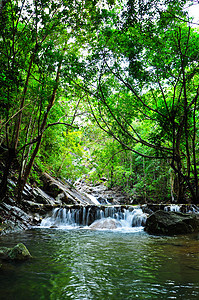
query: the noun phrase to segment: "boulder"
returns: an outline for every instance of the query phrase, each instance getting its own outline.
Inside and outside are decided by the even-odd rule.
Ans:
[[[92,223],[89,227],[91,229],[117,229],[117,228],[122,226],[120,222],[114,219],[110,218],[106,218],[104,219],[96,220],[96,221]]]
[[[30,253],[24,244],[20,243],[18,244],[12,248],[2,247],[0,249],[0,259],[5,260],[23,261],[28,259],[32,257]]]
[[[199,231],[199,220],[196,215],[192,214],[186,214],[178,212],[169,212],[161,210],[158,210],[149,216],[146,222],[145,230],[150,234],[172,235],[180,234],[184,234],[191,233]]]

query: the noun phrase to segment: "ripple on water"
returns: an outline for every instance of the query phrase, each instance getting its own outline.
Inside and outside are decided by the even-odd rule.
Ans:
[[[95,299],[165,299],[199,299],[199,285],[198,281],[199,269],[199,257],[198,253],[199,245],[199,240],[192,236],[166,237],[160,237],[150,236],[143,231],[134,232],[110,231],[96,231],[76,229],[71,230],[51,229],[44,229],[40,228],[28,231],[21,234],[15,234],[5,237],[0,237],[0,245],[12,246],[18,242],[24,242],[33,256],[33,260],[22,264],[8,263],[3,265],[0,275],[0,295],[4,295],[2,299],[15,299],[19,300],[28,299]]]

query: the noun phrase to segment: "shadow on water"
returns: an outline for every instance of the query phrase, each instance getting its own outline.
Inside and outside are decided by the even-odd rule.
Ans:
[[[0,237],[1,246],[12,246],[19,242],[23,242],[31,252],[33,259],[22,264],[10,263],[3,263],[0,274],[0,299],[32,300],[39,299],[108,299],[199,299],[199,239],[198,235],[168,237],[151,236],[142,231],[138,232],[98,231],[75,229],[71,230],[49,229],[38,228],[27,231],[23,233]]]

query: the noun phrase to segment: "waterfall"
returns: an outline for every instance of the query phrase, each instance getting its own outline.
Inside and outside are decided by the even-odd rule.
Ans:
[[[181,206],[180,205],[170,204],[172,205],[165,206],[164,210],[166,211],[179,212],[180,212]]]
[[[122,225],[126,227],[131,227],[129,226],[136,227],[143,226],[146,222],[147,216],[142,211],[142,209],[138,208],[136,209],[134,209],[131,213],[130,211],[125,209],[124,214],[124,219],[121,220]],[[118,220],[120,220],[119,218]]]
[[[120,206],[111,206],[107,207],[101,206],[83,206],[85,207],[79,206],[81,207],[72,207],[56,208],[53,210],[51,215],[43,219],[40,226],[45,227],[66,227],[70,226],[74,227],[81,226],[87,226],[91,225],[94,221],[102,219],[114,219],[121,223],[121,226],[126,228],[133,227],[138,227],[143,226],[146,222],[147,217],[145,213],[143,213],[141,208],[137,207],[135,208],[133,207],[127,208]]]
[[[166,205],[164,208],[165,211],[177,212],[190,213],[194,213],[199,214],[199,209],[196,205],[192,204],[188,205],[182,204],[169,204],[171,205]]]

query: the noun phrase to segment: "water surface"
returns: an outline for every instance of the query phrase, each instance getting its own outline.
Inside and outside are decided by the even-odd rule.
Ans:
[[[13,234],[6,237],[0,237],[0,246],[13,246],[19,242],[24,242],[34,258],[24,263],[4,263],[0,273],[0,299],[12,300],[51,299],[95,299],[122,299],[199,299],[199,235],[171,237],[151,236],[143,231],[135,232],[105,231],[94,231],[86,229],[51,229],[37,228],[18,234]]]

